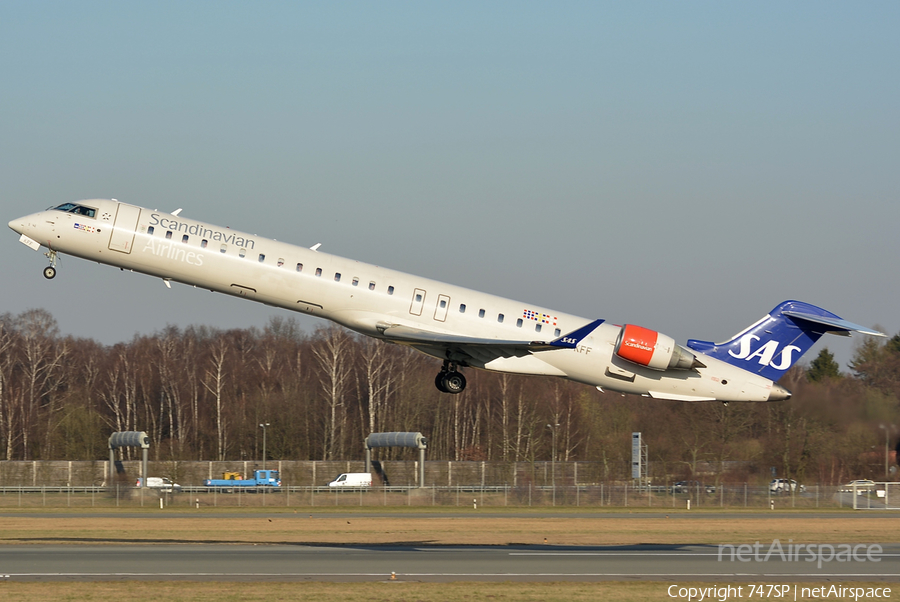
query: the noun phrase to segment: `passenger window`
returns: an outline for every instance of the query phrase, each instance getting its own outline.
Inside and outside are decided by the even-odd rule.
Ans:
[[[265,255],[264,254],[260,254],[259,253],[258,260],[260,263],[264,263],[265,259]]]
[[[387,290],[388,294],[389,295],[393,295],[394,291],[394,286],[389,286]]]
[[[172,230],[171,232],[170,230],[166,232],[165,237],[168,241],[169,240],[172,238]]]
[[[241,258],[245,258],[246,254],[246,250],[245,248],[241,248],[239,251],[239,257]]]
[[[374,281],[370,281],[369,286],[369,290],[375,290],[376,283]]]
[[[322,273],[322,268],[317,268],[315,272],[315,275],[318,277],[320,277]]]
[[[498,322],[501,323],[504,321],[504,314],[498,314]]]
[[[561,331],[558,327],[554,332],[554,336],[557,338],[561,336]]]
[[[147,234],[149,235],[153,235],[154,231],[154,227],[153,226],[149,226],[147,229]]]
[[[483,318],[485,315],[485,310],[480,308],[478,316],[479,318]]]
[[[416,294],[415,298],[415,302],[418,303],[422,302],[423,298],[421,294]]]
[[[184,236],[183,234],[182,241],[180,241],[184,244],[187,244],[189,240],[189,236],[185,234]]]
[[[541,332],[542,326],[541,324],[536,324],[535,327],[535,331],[537,332]]]
[[[279,258],[277,262],[277,265],[278,267],[282,267],[283,266],[285,261],[284,260],[283,258]]]
[[[356,276],[352,280],[352,286],[358,286],[359,280]]]
[[[520,328],[523,326],[523,321],[520,317],[518,320],[517,318],[516,326]]]
[[[334,278],[335,282],[340,282],[341,278],[341,273],[335,273],[335,274]]]
[[[302,272],[303,266],[303,264],[301,263],[297,263],[296,266],[296,271],[298,272]]]
[[[224,254],[227,250],[227,246],[226,244],[222,244],[220,248],[220,253]]]
[[[464,304],[460,304],[459,308],[459,312],[461,313],[465,313],[466,309],[466,305]]]
[[[208,244],[208,240],[206,239],[202,239],[201,242],[201,248],[207,248]]]
[[[441,299],[439,303],[439,305],[441,309],[446,308],[447,304],[446,300],[442,299]]]

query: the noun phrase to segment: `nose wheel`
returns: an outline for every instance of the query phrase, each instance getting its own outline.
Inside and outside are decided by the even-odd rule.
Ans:
[[[56,251],[51,249],[45,255],[49,258],[50,262],[50,266],[44,268],[43,274],[46,279],[53,279],[56,275],[57,271],[55,266],[56,266],[58,255]]]
[[[441,371],[435,378],[435,385],[438,390],[445,393],[458,394],[462,392],[466,386],[466,380],[463,374],[456,369],[456,365],[446,362]]]

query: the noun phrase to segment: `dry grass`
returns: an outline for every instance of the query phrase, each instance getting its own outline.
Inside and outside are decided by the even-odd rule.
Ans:
[[[0,583],[0,593],[6,601],[77,601],[116,602],[141,598],[177,601],[219,602],[296,600],[333,602],[337,600],[349,602],[459,602],[476,600],[509,601],[575,602],[586,601],[623,602],[672,599],[667,594],[668,583],[655,582],[545,583],[384,583],[261,583],[103,582],[99,583]],[[678,583],[684,587],[711,587],[712,583]],[[900,588],[892,587],[891,597],[880,600],[898,600]],[[884,587],[885,583],[871,584],[853,583],[853,587]],[[820,587],[822,583],[798,584],[798,594],[801,586]],[[745,599],[748,590],[743,591]]]
[[[75,544],[204,543],[261,544],[357,544],[474,545],[543,544],[564,545],[692,544],[749,543],[777,539],[821,543],[888,543],[895,540],[897,518],[850,515],[843,517],[735,517],[727,515],[696,517],[686,514],[671,514],[670,518],[597,513],[596,518],[573,517],[487,516],[462,517],[422,516],[415,513],[384,517],[311,513],[307,511],[264,515],[220,516],[205,514],[195,517],[171,517],[162,512],[154,516],[46,516],[31,514],[5,517],[0,524],[0,544],[70,543]]]

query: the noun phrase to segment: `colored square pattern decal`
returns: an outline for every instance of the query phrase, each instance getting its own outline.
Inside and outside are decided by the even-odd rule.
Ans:
[[[539,322],[543,324],[550,324],[556,327],[557,323],[557,317],[527,309],[525,309],[523,315],[523,319]]]

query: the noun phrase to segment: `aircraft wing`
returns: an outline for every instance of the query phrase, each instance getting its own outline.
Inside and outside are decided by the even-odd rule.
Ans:
[[[582,327],[551,341],[508,340],[473,337],[443,333],[401,325],[386,325],[379,329],[387,340],[420,348],[443,349],[461,354],[484,361],[489,358],[523,356],[534,352],[558,349],[574,349],[580,341],[596,329],[604,321],[598,319]]]

